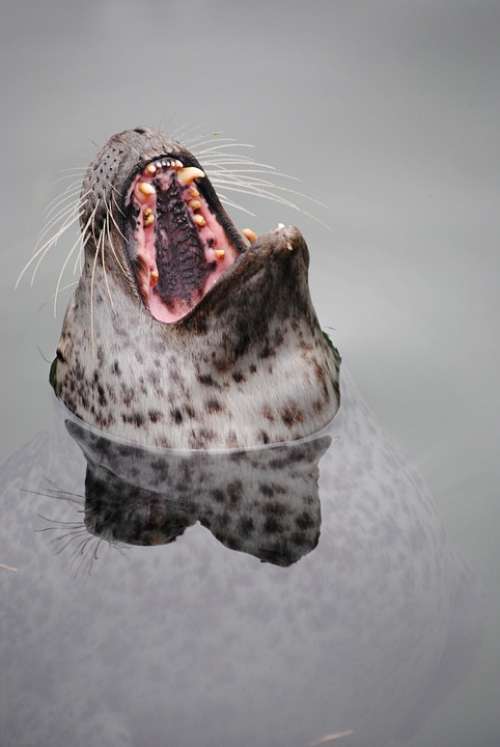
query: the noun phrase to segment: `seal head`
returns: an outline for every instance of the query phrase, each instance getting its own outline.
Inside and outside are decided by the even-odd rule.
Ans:
[[[312,305],[308,285],[309,252],[298,228],[282,226],[250,241],[231,221],[198,160],[181,145],[156,131],[139,128],[112,136],[90,166],[83,181],[80,218],[85,252],[81,278],[67,310],[51,378],[56,395],[82,420],[114,435],[145,446],[176,448],[237,448],[297,439],[321,429],[333,418],[339,406],[339,354],[320,327]]]

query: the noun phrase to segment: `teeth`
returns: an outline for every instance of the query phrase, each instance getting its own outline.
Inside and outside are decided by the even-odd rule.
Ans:
[[[181,161],[179,160],[175,160],[173,163],[174,168],[177,169],[182,169],[183,167],[183,165]]]
[[[225,250],[223,249],[215,249],[214,252],[215,255],[218,260],[223,260],[225,255]]]
[[[195,179],[204,177],[205,176],[204,172],[200,169],[196,167],[188,167],[182,168],[177,172],[177,178],[179,182],[183,185],[187,185],[192,183]]]
[[[196,187],[194,185],[190,187],[189,193],[190,197],[194,198],[198,198],[200,195],[200,194]]]
[[[193,216],[193,220],[197,226],[202,227],[206,225],[206,221],[204,217],[202,215],[198,214]]]
[[[281,230],[285,228],[285,224],[281,223],[278,223],[277,228],[279,230]]]
[[[194,211],[200,209],[202,204],[200,200],[198,199],[194,199],[189,202],[189,207]]]
[[[155,164],[154,163],[150,163],[145,167],[145,171],[147,175],[153,176],[156,174],[157,168]]]
[[[155,188],[148,182],[140,182],[138,186],[138,188],[142,194],[146,195],[147,196],[155,194]]]
[[[242,230],[242,234],[252,243],[256,241],[257,237],[256,233],[251,229],[250,228],[246,228]]]
[[[145,218],[146,217],[147,217],[153,213],[153,212],[152,208],[148,207],[146,207],[143,212]]]
[[[149,226],[153,224],[155,219],[153,214],[152,212],[147,215],[145,215],[144,220],[144,226]]]
[[[159,278],[159,274],[157,270],[153,270],[150,274],[150,286],[154,288],[158,283]]]

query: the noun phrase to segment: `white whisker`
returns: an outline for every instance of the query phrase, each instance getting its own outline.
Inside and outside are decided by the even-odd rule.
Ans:
[[[57,313],[57,300],[59,289],[64,273],[66,267],[71,257],[80,244],[83,240],[83,236],[85,235],[87,227],[89,224],[94,214],[91,214],[84,229],[83,230],[81,235],[79,235],[77,239],[74,243],[69,251],[63,264],[57,280],[55,296],[54,301],[54,317]]]
[[[79,207],[77,203],[72,203],[61,210],[58,215],[49,220],[43,227],[35,244],[34,251],[35,253],[44,240],[44,236],[59,223],[65,220],[72,215]]]
[[[254,145],[247,143],[230,143],[226,144],[222,144],[209,147],[202,150],[198,151],[198,155],[202,156],[208,154],[221,150],[228,148],[235,147],[240,148],[238,147],[245,148],[254,149],[255,147]]]
[[[95,349],[94,319],[94,289],[95,275],[99,253],[97,246],[92,267],[91,277],[90,292],[90,300],[91,330],[91,339],[92,349]]]
[[[228,169],[221,166],[220,171],[216,170],[210,170],[210,172],[215,174],[222,173],[230,175],[249,174],[259,174],[263,175],[268,176],[270,175],[288,179],[299,182],[301,181],[299,178],[285,173],[284,172],[272,171],[271,174],[266,170],[260,168],[242,169]],[[244,165],[250,165],[249,163]]]
[[[219,192],[218,195],[219,198],[223,204],[233,208],[238,209],[247,214],[253,217],[256,217],[256,214],[244,207],[230,200],[223,194]]]
[[[242,179],[233,176],[230,172],[218,171],[219,172],[213,172],[217,177],[220,173],[223,176],[228,176],[236,184],[240,186],[257,187],[257,188],[264,187],[270,191],[277,190],[298,196],[308,200],[328,210],[328,206],[324,203],[304,193],[279,185],[275,184],[271,181],[253,177],[246,177]]]
[[[65,222],[65,223],[56,233],[53,237],[45,242],[31,257],[21,271],[16,281],[15,286],[17,288],[22,278],[26,272],[39,255],[45,256],[45,254],[52,246],[56,244],[59,239],[71,225],[81,217],[82,213],[73,216]]]
[[[294,203],[281,196],[257,187],[253,188],[243,188],[235,185],[234,181],[229,183],[227,179],[216,178],[211,180],[215,186],[220,186],[226,190],[250,195],[271,201],[293,209],[320,224],[327,229],[331,230],[330,226],[316,216],[303,209]]]
[[[61,287],[59,291],[59,295],[61,295],[67,290],[72,287],[73,287],[78,284],[78,280],[74,281],[72,281],[68,283]],[[45,308],[48,304],[53,302],[55,294],[54,295],[50,297],[51,298],[40,305],[38,310],[40,311]]]
[[[45,212],[44,216],[47,221],[50,216],[67,202],[71,200],[76,200],[82,202],[91,192],[91,190],[86,190],[88,191],[80,195],[80,188],[71,191],[66,194],[61,195],[60,199],[56,202]]]
[[[104,250],[105,242],[105,231],[103,226],[101,237],[102,237],[101,248],[101,260],[102,264],[105,283],[107,290],[112,310],[114,311],[114,306],[109,285],[105,262],[105,254]],[[109,212],[106,217],[105,226],[109,235]]]
[[[236,138],[230,138],[222,137],[220,138],[213,137],[209,139],[191,142],[186,144],[193,153],[195,151],[202,146],[216,144],[225,142],[232,143],[236,143]]]
[[[70,193],[74,193],[77,194],[80,190],[81,186],[79,181],[66,186],[61,193],[60,189],[55,196],[48,202],[44,209],[43,213],[44,217],[47,216],[58,201],[65,197]]]

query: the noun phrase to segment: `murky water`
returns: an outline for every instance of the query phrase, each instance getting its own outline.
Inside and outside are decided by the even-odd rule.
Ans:
[[[244,451],[147,451],[93,432],[55,403],[53,428],[7,462],[1,474],[4,484],[1,548],[14,569],[4,569],[6,590],[2,615],[2,744],[6,747],[25,745],[210,745],[301,746],[343,739],[359,747],[408,743],[466,675],[478,652],[482,628],[481,593],[475,578],[450,543],[424,483],[387,441],[350,381],[345,379],[343,410],[326,431],[304,441]]]
[[[500,8],[494,3],[315,2],[234,3],[91,0],[81,5],[52,1],[9,5],[1,17],[2,100],[9,114],[3,119],[2,252],[4,263],[0,279],[2,387],[0,542],[0,747],[147,747],[151,745],[307,745],[330,736],[330,744],[420,747],[498,747],[500,677],[499,394],[499,130]],[[319,319],[332,336],[377,418],[372,420],[359,394],[348,395],[332,430],[307,444],[279,448],[274,480],[286,490],[287,501],[267,480],[274,449],[243,455],[147,455],[99,442],[54,414],[47,378],[70,288],[61,293],[58,318],[52,318],[52,303],[59,271],[75,234],[47,256],[34,287],[12,288],[44,221],[44,206],[72,182],[60,170],[84,166],[111,132],[142,125],[161,126],[189,138],[229,136],[257,147],[239,150],[302,180],[279,183],[319,197],[329,208],[304,201],[332,230],[285,206],[238,193],[231,196],[256,216],[230,209],[241,228],[249,224],[260,234],[280,221],[298,223],[311,250],[310,284]],[[398,448],[386,450],[379,424],[387,428]],[[413,471],[417,465],[433,497]],[[73,282],[71,266],[61,285]]]

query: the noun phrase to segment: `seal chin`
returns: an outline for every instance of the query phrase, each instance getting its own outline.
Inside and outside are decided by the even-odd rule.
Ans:
[[[159,157],[151,160],[132,175],[123,197],[123,208],[127,256],[134,275],[140,297],[152,316],[162,323],[172,324],[180,321],[195,308],[246,249],[245,243],[223,210],[214,190],[204,172],[191,154],[184,150],[178,158]]]

